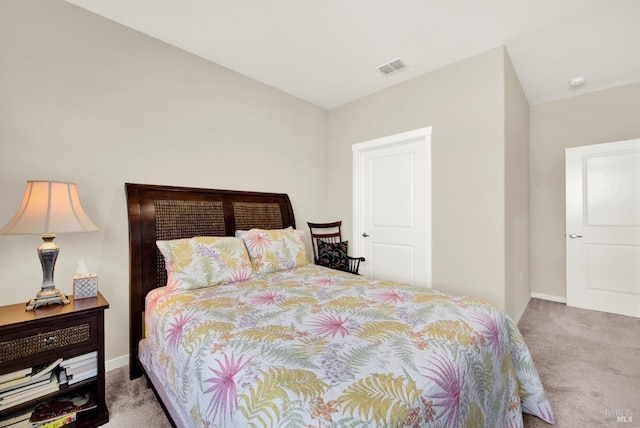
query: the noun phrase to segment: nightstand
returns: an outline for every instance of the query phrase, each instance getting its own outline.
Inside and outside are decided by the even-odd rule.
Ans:
[[[69,358],[97,351],[98,372],[96,376],[65,387],[57,391],[20,404],[9,409],[0,409],[0,418],[17,410],[30,407],[52,398],[73,393],[90,392],[96,401],[97,408],[79,413],[75,422],[67,426],[77,428],[88,428],[97,427],[108,422],[109,417],[105,399],[104,332],[104,310],[110,306],[106,299],[99,292],[97,297],[75,300],[69,295],[70,304],[43,307],[27,312],[24,304],[0,306],[0,375],[52,362],[59,358]]]

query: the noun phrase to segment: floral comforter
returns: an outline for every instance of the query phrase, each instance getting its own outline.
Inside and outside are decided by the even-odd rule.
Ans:
[[[196,427],[521,427],[523,410],[553,424],[552,411],[524,341],[512,320],[502,311],[482,301],[444,294],[435,290],[386,281],[374,281],[313,265],[309,265],[237,283],[190,291],[155,290],[147,296],[146,342],[140,357],[147,370],[164,374],[163,384],[175,407],[181,409],[181,423]]]

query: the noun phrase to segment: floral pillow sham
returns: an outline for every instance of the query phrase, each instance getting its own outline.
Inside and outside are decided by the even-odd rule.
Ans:
[[[238,238],[230,237],[195,237],[194,238],[160,241],[156,242],[158,248],[164,256],[168,277],[167,286],[172,289],[183,290],[197,289],[227,283],[232,283],[252,279],[252,265],[243,240]]]
[[[258,275],[262,275],[303,266],[308,264],[305,247],[303,239],[303,232],[289,227],[290,228],[273,230],[253,229],[246,231],[238,231],[237,235],[244,241],[250,257],[254,273]]]

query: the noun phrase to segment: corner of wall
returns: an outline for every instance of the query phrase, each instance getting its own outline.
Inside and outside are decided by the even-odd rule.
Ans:
[[[529,131],[529,119],[530,107],[506,48],[504,54],[504,85],[505,181],[505,290],[506,310],[512,316],[523,313],[530,298],[531,291],[530,284],[530,209],[529,146],[530,142]]]

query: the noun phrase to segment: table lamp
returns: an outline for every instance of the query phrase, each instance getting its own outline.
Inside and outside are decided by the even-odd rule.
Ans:
[[[68,298],[56,288],[53,277],[55,264],[60,249],[53,241],[57,233],[82,232],[99,231],[97,227],[89,218],[85,212],[80,201],[75,183],[48,181],[27,181],[25,190],[21,204],[13,218],[0,230],[0,234],[10,235],[23,234],[40,234],[44,242],[37,249],[43,271],[43,281],[41,289],[36,296],[27,303],[26,311],[34,310],[39,307],[54,304],[69,304]]]

